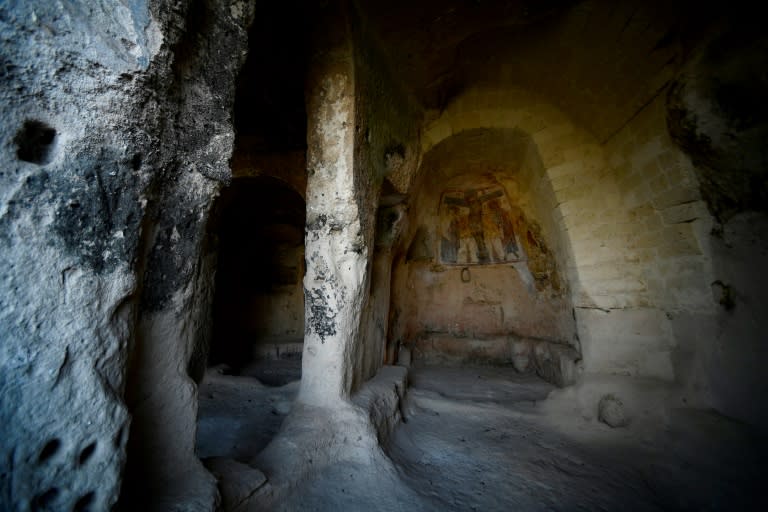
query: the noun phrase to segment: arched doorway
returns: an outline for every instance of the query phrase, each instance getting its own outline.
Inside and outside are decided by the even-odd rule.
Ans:
[[[208,366],[225,364],[231,373],[254,376],[267,385],[279,385],[300,376],[300,362],[303,336],[304,312],[302,279],[303,273],[305,204],[302,197],[282,181],[269,177],[247,177],[235,179],[230,187],[223,190],[217,205],[215,230],[219,247],[213,311],[213,331]]]
[[[244,463],[260,451],[274,436],[291,407],[301,376],[301,356],[303,345],[304,306],[303,297],[305,204],[301,195],[283,181],[270,177],[237,177],[221,194],[216,203],[209,235],[218,250],[212,317],[213,323],[208,359],[208,368],[200,385],[198,409],[196,452],[210,469],[217,473],[216,459],[226,458]]]

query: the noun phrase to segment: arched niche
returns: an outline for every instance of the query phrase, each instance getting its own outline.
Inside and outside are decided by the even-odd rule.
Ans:
[[[580,356],[568,283],[563,270],[566,259],[553,208],[554,198],[535,144],[529,134],[515,128],[469,129],[439,142],[426,153],[414,182],[409,202],[409,226],[396,252],[393,268],[393,294],[389,335],[390,347],[399,345],[408,349],[415,364],[465,365],[470,364],[514,365],[523,371],[532,370],[560,385],[572,383]]]

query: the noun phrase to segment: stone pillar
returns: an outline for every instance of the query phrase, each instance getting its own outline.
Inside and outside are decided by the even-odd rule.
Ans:
[[[317,36],[319,50],[312,56],[307,91],[308,138],[307,161],[307,199],[305,301],[305,336],[302,380],[298,401],[314,405],[329,405],[348,397],[352,382],[354,344],[359,334],[361,310],[365,294],[365,280],[368,252],[362,232],[361,215],[355,194],[354,151],[355,108],[354,65],[347,18],[342,9],[338,5],[328,7],[318,25],[329,31]]]
[[[254,5],[236,0],[203,0],[186,4],[173,25],[180,35],[157,83],[162,86],[164,114],[174,122],[163,124],[154,145],[159,159],[153,163],[154,187],[148,201],[141,256],[136,266],[142,271],[138,308],[127,377],[126,401],[132,416],[127,463],[120,504],[121,510],[160,510],[210,511],[218,507],[218,492],[215,478],[207,472],[195,453],[197,406],[197,387],[194,379],[202,377],[210,328],[215,257],[205,235],[211,205],[221,186],[229,182],[234,133],[231,117],[237,74],[246,54],[248,29]]]

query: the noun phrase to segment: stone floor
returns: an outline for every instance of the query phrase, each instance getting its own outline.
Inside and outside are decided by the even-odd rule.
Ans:
[[[207,372],[199,391],[198,430],[197,435],[197,455],[203,459],[210,457],[226,457],[242,462],[246,462],[267,445],[276,433],[290,409],[298,388],[298,380],[277,387],[263,384],[259,379],[249,375],[229,376],[219,369],[212,369]],[[286,373],[281,366],[272,375],[266,368],[252,367],[250,373],[257,375],[267,374],[267,382]]]
[[[301,379],[301,358],[291,358],[289,359],[257,360],[245,366],[240,372],[240,376],[252,377],[258,380],[262,383],[268,386],[281,386]]]
[[[406,419],[395,430],[383,450],[373,450],[368,458],[336,456],[335,461],[302,474],[300,481],[291,483],[289,492],[275,492],[245,504],[236,510],[401,510],[405,511],[610,510],[766,510],[767,500],[761,486],[763,462],[768,454],[766,438],[741,425],[708,411],[672,410],[668,422],[655,430],[612,429],[594,420],[570,416],[545,407],[553,387],[534,376],[517,374],[510,368],[424,368],[411,369],[408,394],[403,409]],[[289,409],[297,388],[296,383],[267,388],[251,377],[235,377],[209,373],[201,389],[198,447],[200,457],[227,456],[243,462],[258,460],[256,454],[274,435]]]

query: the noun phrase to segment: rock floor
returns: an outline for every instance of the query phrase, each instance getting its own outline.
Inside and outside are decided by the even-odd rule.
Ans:
[[[289,491],[259,504],[255,501],[236,510],[494,511],[531,510],[766,510],[768,502],[762,488],[762,466],[768,454],[766,439],[746,427],[708,411],[674,410],[668,423],[654,432],[610,428],[596,421],[554,413],[541,406],[554,388],[534,376],[518,374],[508,368],[413,368],[409,375],[410,384],[404,410],[407,421],[397,427],[381,453],[366,462],[341,460],[308,473]],[[288,410],[297,388],[295,382],[278,388],[263,386],[254,378],[217,375],[208,376],[201,389],[198,447],[200,457],[227,456],[244,462],[252,458],[274,435]]]
[[[273,373],[262,367],[258,370],[251,368],[249,374],[235,376],[222,373],[220,368],[209,369],[199,389],[199,403],[197,427],[197,455],[204,460],[210,457],[226,457],[245,463],[265,447],[276,434],[289,410],[298,390],[299,381],[295,380],[281,386],[274,386],[263,384],[263,380],[270,382],[283,380],[287,372],[283,364]],[[260,380],[252,375],[267,375],[266,379]]]

